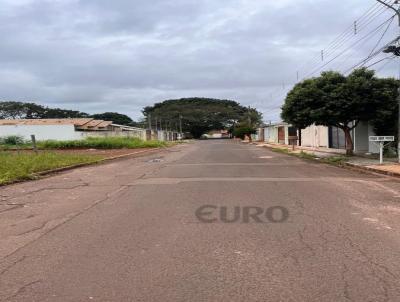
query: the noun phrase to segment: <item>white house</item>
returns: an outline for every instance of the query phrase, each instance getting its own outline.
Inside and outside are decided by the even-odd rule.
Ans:
[[[82,139],[89,136],[122,136],[137,137],[146,140],[146,130],[139,128],[114,124],[110,121],[97,120],[90,118],[80,118],[76,119],[34,119],[0,120],[0,137],[15,135],[21,136],[28,141],[34,134],[37,140],[73,140]]]
[[[297,134],[297,129],[293,127],[290,124],[283,122],[279,123],[272,123],[268,125],[265,126],[263,131],[264,137],[264,141],[268,143],[283,144],[289,144],[289,136],[296,136]]]
[[[345,149],[346,145],[344,133],[341,129],[334,127],[320,126],[313,125],[301,130],[300,140],[299,144],[304,147],[321,148]],[[351,133],[353,140],[354,148],[354,152],[359,153],[377,153],[380,151],[378,147],[369,141],[369,136],[375,135],[372,125],[367,122],[361,122],[353,129]]]

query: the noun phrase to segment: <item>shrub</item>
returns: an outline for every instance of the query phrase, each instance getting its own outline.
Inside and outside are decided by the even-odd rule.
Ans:
[[[0,137],[0,144],[9,145],[17,145],[24,144],[25,142],[24,138],[22,136],[14,135],[9,135],[11,136]]]
[[[244,126],[239,126],[234,128],[233,133],[234,136],[243,139],[247,135],[249,136],[256,133],[256,129],[252,127]]]

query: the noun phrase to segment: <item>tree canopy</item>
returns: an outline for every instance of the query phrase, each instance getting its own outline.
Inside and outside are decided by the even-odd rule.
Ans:
[[[344,131],[346,139],[346,145],[347,153],[351,155],[353,148],[353,142],[351,136],[351,130],[357,126],[360,121],[371,121],[376,122],[377,112],[386,117],[389,115],[390,105],[396,97],[396,90],[397,84],[395,80],[391,79],[380,79],[376,77],[373,71],[363,68],[353,71],[348,77],[336,72],[325,72],[319,77],[308,79],[296,85],[288,94],[282,109],[282,116],[283,120],[292,124],[297,127],[302,128],[306,127],[312,124],[338,127]]]
[[[90,117],[97,119],[105,120],[109,121],[113,121],[113,123],[121,125],[134,126],[136,126],[136,124],[129,116],[122,114],[114,112],[104,112],[106,113],[94,114]]]
[[[8,101],[0,102],[0,119],[35,119],[58,118],[92,118],[112,121],[117,124],[133,126],[138,126],[129,116],[122,114],[114,112],[108,112],[96,114],[91,115],[84,112],[79,111],[56,108],[51,108],[30,102],[28,103],[22,102]]]
[[[190,132],[196,139],[203,134],[216,129],[232,129],[235,124],[245,120],[250,122],[253,126],[261,122],[261,115],[255,108],[247,108],[232,100],[225,100],[206,98],[181,98],[183,99],[168,100],[144,108],[143,113],[148,123],[151,118],[152,127],[163,128],[174,129],[179,130],[181,118],[183,132]]]
[[[9,101],[0,102],[0,119],[33,119],[56,118],[80,118],[89,117],[88,113],[84,113],[79,111],[69,110],[57,108],[51,108],[40,105],[34,103],[30,103]]]

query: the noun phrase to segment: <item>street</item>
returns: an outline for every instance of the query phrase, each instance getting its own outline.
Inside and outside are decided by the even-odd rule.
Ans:
[[[362,173],[273,152],[269,149],[227,140],[208,140],[179,145],[144,156],[76,169],[41,179],[0,188],[0,301],[7,301],[217,301],[364,301],[400,301],[400,180],[386,176]],[[230,223],[236,208],[241,216]]]

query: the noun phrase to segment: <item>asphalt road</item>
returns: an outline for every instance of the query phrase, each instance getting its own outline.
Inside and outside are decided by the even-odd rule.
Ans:
[[[0,301],[6,301],[217,301],[363,301],[400,301],[400,181],[394,178],[360,173],[296,158],[251,145],[215,140],[182,145],[140,158],[121,160],[98,166],[86,167],[36,181],[0,188]],[[235,211],[240,214],[239,218],[235,221]]]

